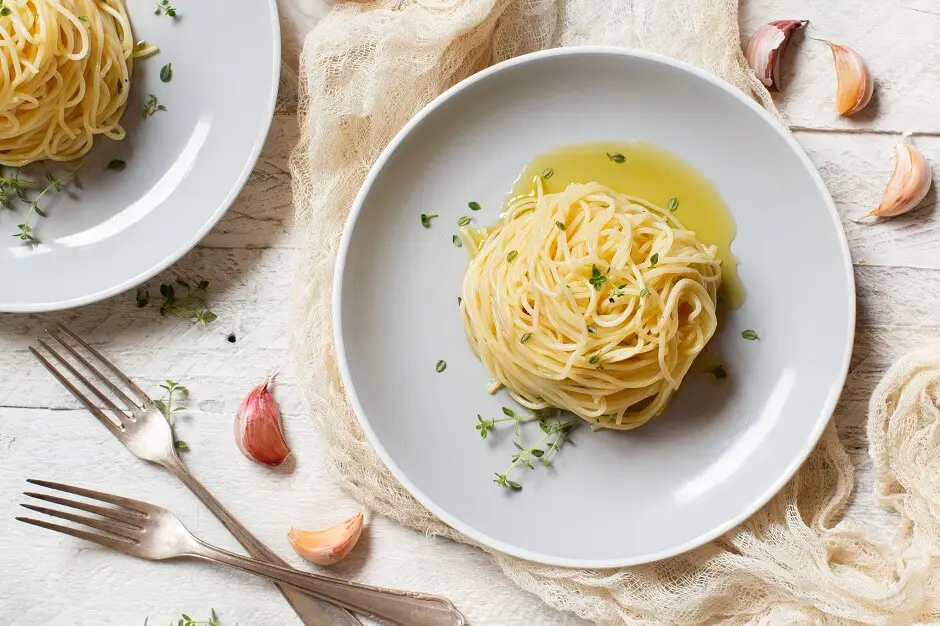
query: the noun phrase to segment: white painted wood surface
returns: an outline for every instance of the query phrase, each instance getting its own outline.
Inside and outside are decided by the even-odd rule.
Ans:
[[[171,508],[200,536],[235,550],[238,545],[186,489],[168,475],[133,458],[36,364],[25,348],[48,320],[62,320],[97,345],[155,395],[163,378],[179,379],[191,389],[190,409],[179,419],[178,432],[193,448],[185,457],[193,472],[262,540],[297,566],[306,567],[285,541],[289,526],[320,528],[354,513],[358,506],[327,475],[317,434],[306,414],[289,358],[286,329],[293,268],[299,249],[289,234],[292,210],[287,155],[297,139],[293,73],[302,34],[329,8],[323,0],[281,0],[285,69],[278,112],[260,162],[236,204],[199,246],[150,285],[178,276],[207,278],[218,321],[206,329],[157,315],[156,308],[136,309],[132,292],[81,309],[48,315],[0,315],[0,623],[21,625],[126,624],[163,624],[183,610],[198,619],[215,606],[226,625],[290,625],[299,623],[273,587],[248,576],[193,562],[152,563],[125,557],[13,522],[27,476],[63,480],[140,497]],[[940,42],[940,9],[934,0],[836,0],[750,0],[741,8],[744,37],[768,19],[811,19],[810,35],[853,45],[868,60],[878,85],[873,106],[849,121],[831,113],[835,84],[830,54],[823,43],[806,38],[791,50],[779,104],[797,130],[796,135],[828,183],[842,216],[856,265],[859,311],[857,340],[848,382],[835,415],[859,472],[856,495],[848,514],[889,534],[896,523],[874,503],[864,429],[868,396],[887,366],[906,351],[940,339],[940,225],[933,191],[922,209],[883,225],[862,227],[847,220],[875,205],[891,171],[894,133],[913,130],[917,144],[940,173]],[[372,518],[356,552],[330,572],[361,581],[443,594],[453,599],[475,625],[580,624],[580,619],[553,611],[509,582],[481,551],[417,534],[380,518]],[[281,368],[277,391],[296,462],[291,470],[273,472],[250,463],[237,452],[231,433],[234,412],[243,395],[275,366]],[[234,331],[236,344],[225,340]]]

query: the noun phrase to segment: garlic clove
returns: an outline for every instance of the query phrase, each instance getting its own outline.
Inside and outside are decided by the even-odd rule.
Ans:
[[[779,70],[781,60],[794,33],[809,22],[805,20],[777,20],[764,25],[755,32],[748,42],[745,53],[748,63],[762,83],[771,91],[778,91],[780,83]]]
[[[888,218],[898,216],[911,210],[921,203],[929,191],[932,181],[932,171],[930,165],[921,152],[916,149],[909,141],[906,133],[895,147],[895,168],[887,186],[879,206],[870,212],[865,217],[873,216],[881,218]]]
[[[254,388],[242,402],[236,414],[235,425],[235,438],[239,448],[245,456],[257,462],[270,466],[280,465],[291,453],[283,434],[279,409],[270,389],[272,377],[268,377],[263,383]]]
[[[864,59],[852,48],[826,41],[832,51],[837,77],[837,94],[835,106],[835,110],[842,115],[849,116],[863,109],[869,102],[873,94],[874,83]]]
[[[309,562],[319,565],[328,565],[336,563],[346,557],[356,544],[362,532],[365,517],[361,511],[355,516],[333,527],[318,531],[307,531],[291,528],[288,534],[288,540],[297,553]]]

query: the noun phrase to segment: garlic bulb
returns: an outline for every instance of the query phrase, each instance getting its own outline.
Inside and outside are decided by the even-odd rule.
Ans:
[[[262,384],[253,389],[243,401],[236,414],[235,425],[235,438],[239,448],[244,455],[257,462],[271,466],[281,465],[291,452],[284,438],[278,406],[269,388],[272,377],[268,377]]]
[[[294,548],[305,560],[318,565],[329,565],[337,562],[347,556],[357,542],[363,530],[364,516],[362,511],[352,518],[333,527],[319,531],[304,531],[291,528],[288,534],[289,541]]]
[[[873,94],[874,82],[870,75],[867,65],[860,55],[852,48],[826,41],[832,52],[837,75],[837,94],[835,106],[835,110],[844,116],[849,116],[859,111],[869,103]]]
[[[782,57],[794,32],[809,22],[804,20],[779,20],[768,23],[757,30],[750,39],[746,47],[745,56],[750,66],[754,71],[760,81],[771,91],[777,91],[780,85],[779,70]]]
[[[895,147],[895,169],[885,191],[879,206],[864,217],[871,217],[888,218],[898,216],[915,208],[926,197],[932,182],[932,171],[929,164],[922,154],[909,141],[906,133]]]

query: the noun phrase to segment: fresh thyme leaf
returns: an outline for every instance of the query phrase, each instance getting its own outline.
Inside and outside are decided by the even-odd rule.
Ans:
[[[518,251],[514,250],[511,250],[507,255],[507,262],[512,263],[518,256]]]
[[[592,325],[587,325],[587,331],[591,334],[597,334],[596,328]]]
[[[645,287],[639,292],[640,297],[646,298],[650,296],[651,294],[649,288]]]
[[[455,233],[452,237],[452,241],[454,245],[458,247],[462,247],[463,246],[461,238],[456,234]]]
[[[186,442],[182,440],[175,440],[174,443],[175,448],[181,450],[186,450],[186,451],[190,450],[190,448]]]
[[[430,220],[439,216],[436,214],[426,214],[422,213],[420,216],[420,221],[422,226],[426,228],[430,228]]]
[[[460,306],[462,302],[462,297],[459,297],[458,295],[457,300],[458,306]]]
[[[608,278],[600,272],[600,271],[596,266],[592,266],[592,273],[589,282],[594,288],[597,291],[601,291],[603,284],[607,282]]]
[[[166,107],[158,102],[157,96],[151,93],[143,108],[143,118],[145,119],[153,115],[159,111],[167,111]]]
[[[511,408],[503,406],[501,410],[502,410],[503,414],[509,417],[516,417],[516,413]]]
[[[726,371],[722,365],[718,365],[706,371],[716,378],[714,379],[720,380],[724,379],[728,376]]]
[[[468,207],[473,211],[477,211],[481,210],[481,206],[478,202],[474,201],[472,201],[468,203]]]
[[[553,169],[549,168],[547,168],[541,173],[542,178],[547,180],[548,179],[552,177],[554,173]]]
[[[471,223],[471,218],[467,216],[461,216],[457,221],[457,223],[459,227],[464,227]]]
[[[88,20],[87,16],[83,15],[79,15],[78,18],[80,21],[87,22]]]
[[[679,203],[677,199],[678,198],[673,197],[668,200],[667,207],[669,211],[674,211],[678,209]]]
[[[749,329],[742,332],[741,335],[744,339],[751,340],[759,340],[759,337],[756,331]]]
[[[167,63],[167,64],[161,67],[159,75],[161,81],[165,83],[169,82],[172,77],[172,70],[171,63]]]
[[[177,9],[169,4],[169,0],[159,0],[157,3],[156,9],[154,13],[158,15],[164,14],[172,18],[177,18]]]
[[[589,359],[589,363],[592,364],[597,364],[599,361],[600,356],[595,354]]]
[[[556,221],[555,224],[558,229],[564,231],[566,230],[566,226],[564,222],[558,221]]]
[[[0,8],[0,16],[7,16],[11,14],[12,10],[9,8],[5,6],[1,7]]]
[[[653,253],[655,254],[651,255],[650,260],[651,267],[655,267],[657,264],[659,260],[659,254],[657,253]]]
[[[136,295],[136,303],[138,308],[142,308],[146,307],[149,302],[150,296],[149,291],[144,288],[138,288]]]
[[[624,163],[626,159],[625,156],[619,153],[606,153],[609,160],[616,163]]]
[[[447,365],[445,361],[444,360],[440,360],[436,363],[435,370],[438,374],[442,372],[446,369]]]
[[[118,159],[112,159],[107,165],[107,169],[112,170],[120,171],[124,170],[126,166],[126,162],[122,160]]]
[[[523,344],[527,343],[531,338],[532,337],[532,333],[530,332],[526,332],[528,333],[523,334],[521,338],[520,339],[520,343]]]

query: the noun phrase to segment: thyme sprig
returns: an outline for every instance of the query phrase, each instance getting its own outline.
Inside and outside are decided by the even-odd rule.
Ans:
[[[169,0],[159,0],[157,3],[155,11],[154,10],[155,15],[159,15],[164,14],[169,17],[176,18],[178,14],[177,9],[169,4]]]
[[[21,169],[17,168],[12,176],[0,176],[0,205],[15,211],[12,194],[16,199],[29,207],[24,221],[17,225],[18,232],[12,235],[29,244],[36,244],[41,243],[34,233],[32,221],[35,214],[41,217],[49,217],[42,206],[42,199],[51,192],[60,193],[69,183],[77,180],[76,173],[83,167],[84,163],[79,163],[76,167],[66,170],[64,174],[56,176],[47,171],[45,177],[48,183],[35,198],[30,198],[26,190],[38,186],[34,180],[21,177]]]
[[[154,404],[166,418],[172,430],[174,430],[174,421],[173,416],[177,413],[184,410],[184,407],[178,405],[178,401],[187,398],[189,393],[188,388],[179,384],[177,381],[167,380],[159,386],[166,391],[164,398],[153,400]],[[173,433],[174,445],[178,450],[190,450],[188,445],[184,440],[177,439],[174,431]]]
[[[515,490],[521,490],[523,485],[512,479],[513,472],[520,467],[535,470],[535,462],[547,467],[552,465],[554,458],[564,443],[569,442],[570,433],[580,424],[574,420],[563,420],[555,410],[555,415],[550,416],[543,413],[527,414],[519,413],[508,407],[501,407],[504,417],[487,419],[478,414],[476,428],[482,439],[486,439],[489,433],[494,430],[497,424],[509,422],[513,422],[516,439],[512,442],[518,451],[512,455],[508,469],[502,473],[495,473],[496,477],[493,481],[496,485]],[[520,442],[522,424],[536,420],[543,435],[531,446],[525,446]]]
[[[159,292],[163,300],[159,310],[162,316],[171,316],[206,325],[216,320],[218,316],[208,308],[207,289],[210,281],[202,280],[189,282],[178,277],[171,283],[164,283],[160,285]],[[151,300],[148,287],[142,287],[137,290],[135,298],[137,307],[142,308],[147,306]],[[183,290],[178,294],[177,286]]]

